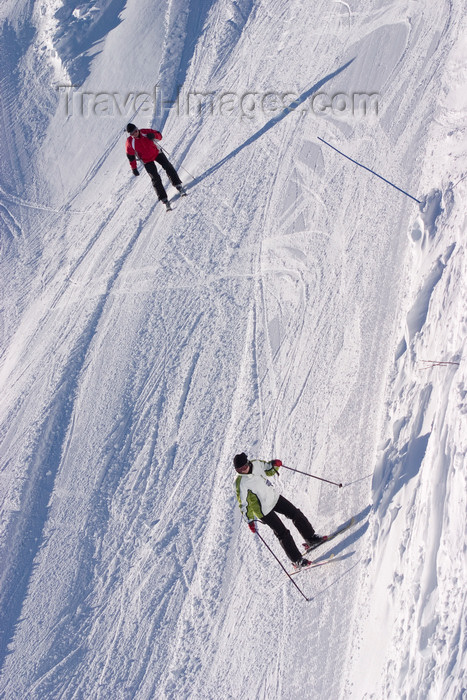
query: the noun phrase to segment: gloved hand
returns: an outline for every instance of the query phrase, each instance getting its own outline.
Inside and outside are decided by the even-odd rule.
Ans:
[[[139,176],[140,173],[139,172],[137,169],[134,169],[133,172],[134,176]]]
[[[252,533],[256,533],[256,526],[255,521],[252,521],[248,523],[248,526]]]
[[[282,465],[282,461],[277,459],[275,459],[271,461],[272,466],[277,467],[281,467]]]

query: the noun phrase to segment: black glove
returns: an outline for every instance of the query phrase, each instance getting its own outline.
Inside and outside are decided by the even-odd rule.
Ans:
[[[134,176],[139,176],[140,173],[139,172],[137,169],[134,169],[133,172]]]

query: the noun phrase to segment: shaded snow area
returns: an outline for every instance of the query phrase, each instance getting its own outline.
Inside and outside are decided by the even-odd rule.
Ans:
[[[466,261],[467,183],[467,27],[463,0],[418,1],[182,0],[3,0],[0,6],[0,287],[0,697],[10,700],[176,700],[467,699],[466,646],[467,265]],[[335,554],[332,562],[294,577],[302,597],[272,555],[291,568],[272,532],[262,524],[259,531],[272,552],[245,525],[235,500],[232,456],[240,450],[340,484],[343,488],[283,469],[277,479],[280,492],[303,510],[319,533],[329,533],[356,516],[353,527],[315,553],[317,562]],[[141,164],[139,179],[132,176],[124,151],[126,122],[162,130],[164,146],[188,189],[182,200],[162,174],[175,210],[165,213]]]

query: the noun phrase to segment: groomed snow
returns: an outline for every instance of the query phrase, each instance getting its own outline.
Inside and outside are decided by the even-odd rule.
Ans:
[[[1,281],[0,428],[0,695],[8,699],[173,699],[201,700],[357,698],[456,699],[466,697],[466,455],[467,451],[466,292],[466,19],[462,1],[375,0],[371,2],[212,0],[139,0],[92,2],[4,0],[1,7],[0,82],[0,277]],[[294,578],[311,600],[306,603],[262,544],[241,520],[233,489],[232,455],[243,450],[343,484],[343,488],[282,470],[279,489],[308,515],[318,532],[330,532],[356,515],[356,526],[321,551],[338,555],[334,562]],[[158,203],[145,172],[133,179],[124,153],[126,121],[163,130],[165,146],[190,193],[168,215]],[[288,565],[271,531],[260,531],[279,558]]]

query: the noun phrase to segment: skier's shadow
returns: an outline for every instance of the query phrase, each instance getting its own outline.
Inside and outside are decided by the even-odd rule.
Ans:
[[[322,86],[338,75],[348,67],[356,58],[352,59],[332,73],[327,75],[308,89],[300,96],[278,114],[271,119],[260,129],[243,143],[215,164],[210,167],[202,174],[193,180],[187,187],[197,184],[214,173],[226,163],[237,155],[245,148],[249,146],[284,119],[288,115],[321,89]]]
[[[357,540],[363,536],[369,526],[368,519],[372,506],[368,506],[359,513],[355,518],[355,525],[360,525],[356,530],[352,528],[347,536],[343,539],[335,544],[327,553],[322,555],[321,559],[325,559],[334,554],[334,562],[346,560],[350,560],[350,566],[336,578],[333,578],[331,582],[308,600],[310,601],[315,600],[336,584],[337,581],[342,579],[350,573],[360,563],[361,559],[359,558],[352,563],[352,558],[355,553],[355,550],[342,553],[349,545],[356,544]],[[316,562],[321,561],[318,558]]]
[[[335,544],[331,539],[331,548],[323,555],[316,559],[318,563],[321,559],[325,559],[332,555],[336,556],[336,561],[349,558],[354,552],[342,554],[340,553],[350,545],[355,545],[358,540],[364,535],[369,525],[368,518],[371,510],[371,506],[368,506],[355,516],[355,521],[354,526],[350,529],[345,537],[335,542]]]

